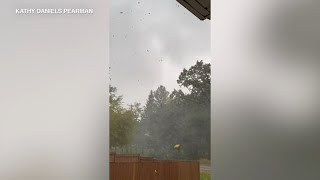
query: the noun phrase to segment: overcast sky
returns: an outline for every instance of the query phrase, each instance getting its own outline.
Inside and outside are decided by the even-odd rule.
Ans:
[[[124,104],[136,102],[144,103],[150,91],[155,89],[160,85],[164,85],[170,91],[178,87],[176,81],[183,68],[188,68],[198,60],[203,60],[210,63],[210,21],[201,21],[182,6],[174,0],[163,0],[159,1],[153,0],[111,0],[110,29],[110,52],[111,84],[118,88],[118,93],[124,96]]]

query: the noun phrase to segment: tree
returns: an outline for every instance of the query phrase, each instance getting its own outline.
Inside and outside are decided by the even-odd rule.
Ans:
[[[180,92],[178,97],[182,98],[189,102],[188,105],[188,114],[185,120],[186,125],[186,129],[189,129],[185,135],[183,139],[185,144],[193,146],[196,151],[194,151],[190,148],[187,148],[192,151],[188,151],[190,157],[204,156],[210,158],[210,149],[211,136],[210,132],[211,110],[211,67],[210,63],[206,64],[202,61],[197,61],[195,65],[190,67],[188,70],[184,69],[180,75],[177,81],[180,87],[184,87],[188,89],[190,93],[186,94]],[[194,143],[196,139],[197,143]],[[189,141],[192,140],[193,142]]]
[[[199,104],[210,104],[211,76],[211,68],[210,63],[206,64],[201,60],[202,61],[197,61],[195,65],[190,67],[187,71],[187,69],[183,69],[177,81],[181,88],[182,86],[188,89],[190,93],[189,97],[181,96],[188,100],[192,100],[197,102]]]
[[[133,138],[133,134],[135,125],[139,115],[138,114],[137,110],[139,105],[137,103],[134,108],[127,109],[123,107],[122,102],[122,96],[119,96],[115,93],[117,93],[117,89],[114,87],[110,86],[109,88],[110,94],[110,99],[109,97],[110,104],[109,108],[110,118],[110,146],[113,147],[122,147],[131,143]]]
[[[140,120],[136,129],[135,143],[146,148],[152,152],[150,155],[160,159],[189,159],[210,158],[210,73],[210,64],[206,64],[201,61],[197,61],[197,63],[189,68],[182,71],[177,82],[181,87],[188,89],[188,92],[183,92],[182,89],[172,91],[172,93],[168,92],[164,86],[159,86],[155,91],[151,90],[148,96],[147,102],[142,112]],[[181,145],[178,151],[172,147],[177,144]]]
[[[164,109],[169,99],[169,93],[164,86],[159,86],[156,91],[151,91],[148,97],[147,104],[146,104],[142,118],[142,124],[144,128],[144,130],[143,134],[146,138],[148,145],[152,144],[154,146],[158,145],[160,142],[159,141],[159,137],[161,129],[161,127],[163,123],[162,118],[164,114]]]

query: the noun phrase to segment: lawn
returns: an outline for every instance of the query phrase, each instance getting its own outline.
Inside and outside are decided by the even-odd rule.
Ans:
[[[210,180],[211,179],[210,174],[201,172],[200,175],[200,180]]]

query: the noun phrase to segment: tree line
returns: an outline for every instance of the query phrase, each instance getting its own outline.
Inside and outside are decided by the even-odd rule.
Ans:
[[[202,61],[198,61],[188,69],[183,69],[178,78],[177,83],[181,89],[175,89],[170,93],[162,84],[155,90],[151,90],[147,98],[147,103],[143,106],[137,103],[125,107],[122,103],[122,96],[118,95],[115,87],[110,86],[110,144],[110,148],[130,148],[139,153],[161,159],[194,159],[205,158],[210,159],[210,121],[211,87],[211,70],[210,63],[205,63]],[[176,144],[180,148],[174,148]]]

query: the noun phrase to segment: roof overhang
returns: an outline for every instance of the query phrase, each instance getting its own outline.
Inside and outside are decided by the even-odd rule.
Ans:
[[[212,0],[177,0],[178,2],[193,14],[201,20],[210,19],[210,1]]]

